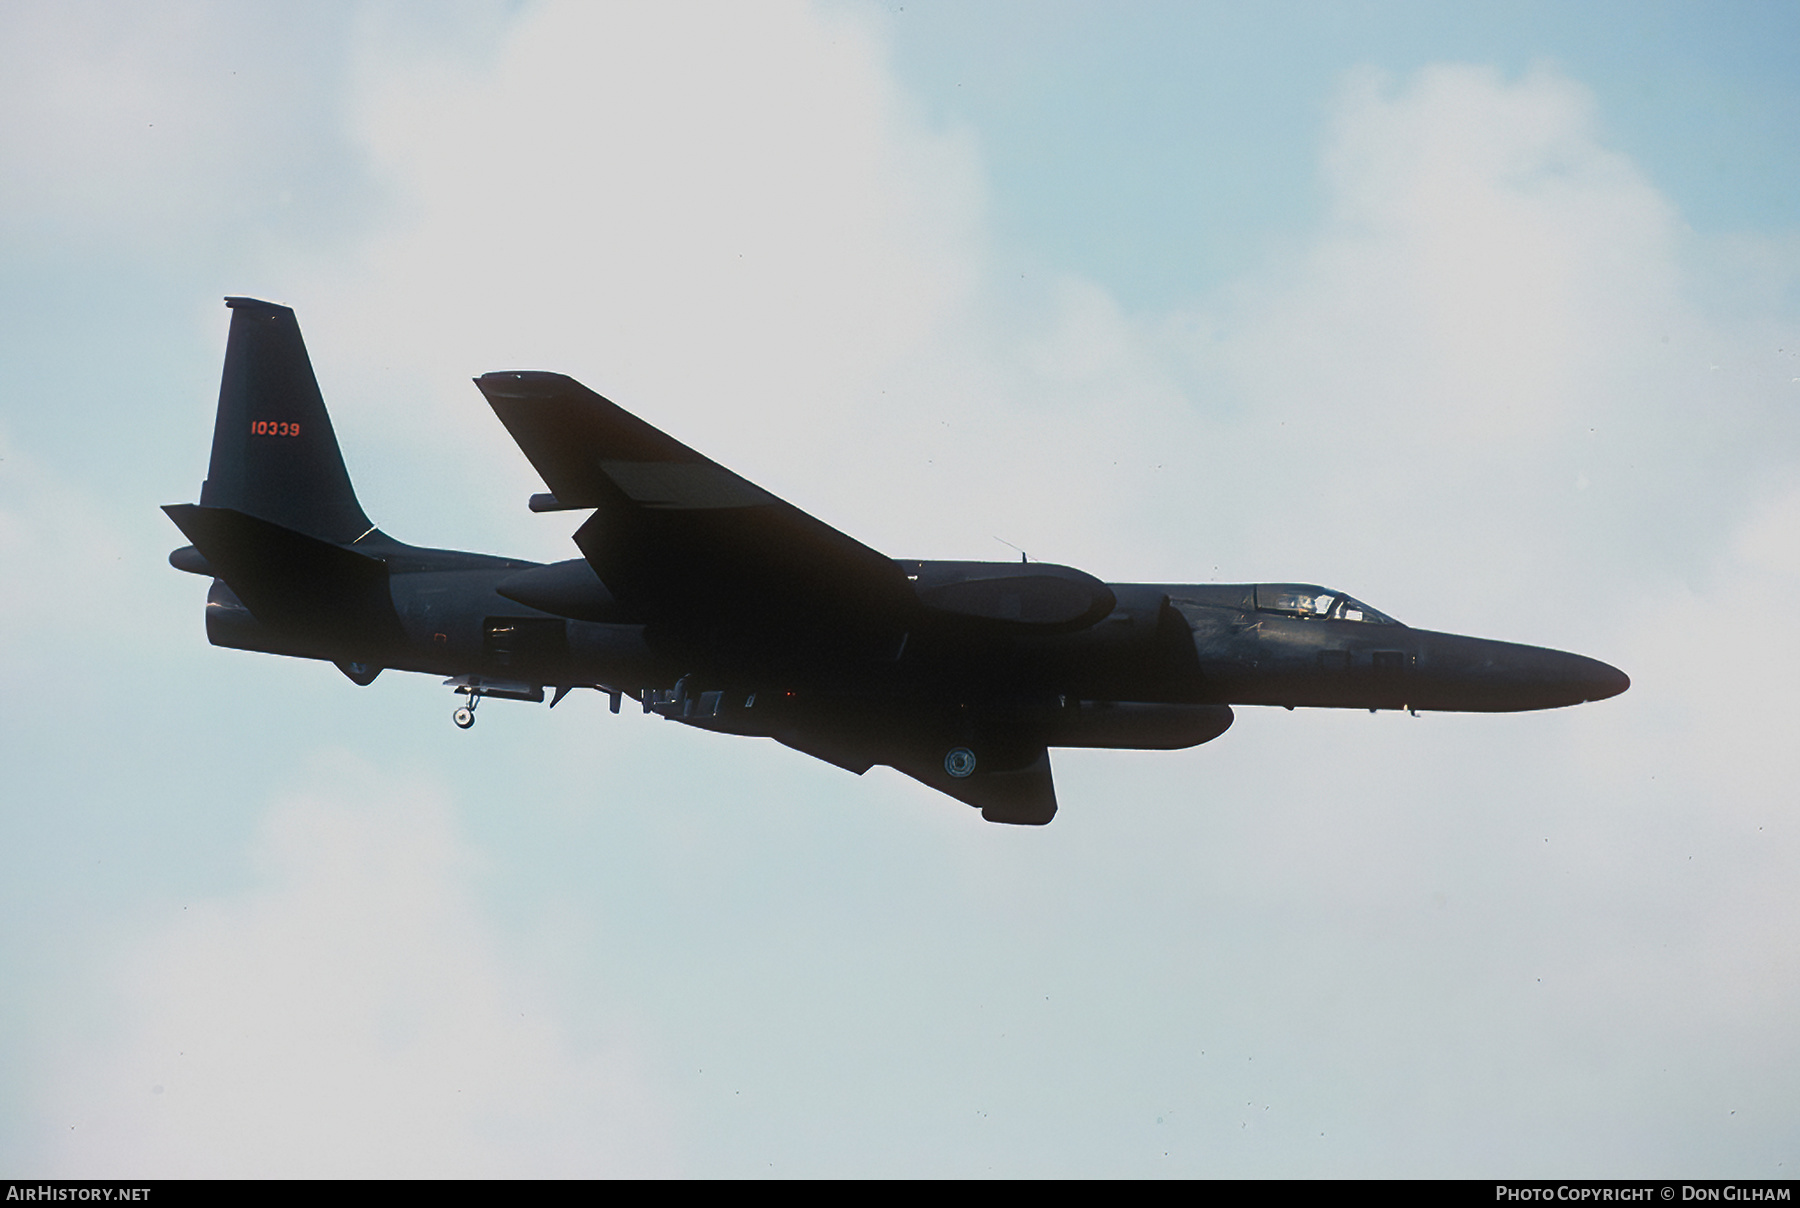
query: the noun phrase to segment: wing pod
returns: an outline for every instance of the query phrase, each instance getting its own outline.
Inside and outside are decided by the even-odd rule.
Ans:
[[[168,557],[169,564],[176,569],[189,573],[211,578],[216,576],[216,572],[193,544],[176,549]]]
[[[1175,750],[1200,745],[1222,735],[1233,724],[1234,714],[1229,705],[1081,700],[1060,711],[1048,731],[1049,745],[1060,747]]]
[[[1112,590],[1097,578],[1075,568],[1045,563],[987,563],[914,561],[901,563],[921,604],[929,614],[1045,632],[1065,632],[1087,628],[1110,614],[1118,603]]]

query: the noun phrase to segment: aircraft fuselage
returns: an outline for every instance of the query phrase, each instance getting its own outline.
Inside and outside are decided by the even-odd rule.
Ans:
[[[705,638],[641,622],[581,620],[522,605],[497,589],[538,564],[453,551],[419,550],[388,542],[390,628],[372,630],[327,624],[283,631],[265,626],[217,579],[208,602],[207,627],[212,644],[446,676],[470,675],[543,687],[597,687],[642,702],[689,676],[688,694],[724,693],[731,699],[760,697],[768,711],[799,699],[821,707],[881,710],[929,700],[982,710],[1066,707],[1069,700],[1164,704],[1499,712],[1544,709],[1603,699],[1629,686],[1624,674],[1598,660],[1544,648],[1411,628],[1398,623],[1295,616],[1256,607],[1256,585],[1108,584],[1117,605],[1094,624],[1073,632],[1036,633],[920,613],[871,635],[856,648],[819,651],[803,631],[792,639],[708,650]],[[912,564],[984,569],[987,564]]]

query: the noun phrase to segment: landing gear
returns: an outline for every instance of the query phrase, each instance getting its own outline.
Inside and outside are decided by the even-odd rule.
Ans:
[[[475,724],[475,709],[482,695],[481,690],[471,687],[457,689],[468,693],[469,700],[467,705],[458,707],[453,713],[453,722],[460,729],[467,730]]]
[[[520,681],[495,679],[475,674],[464,674],[445,679],[444,686],[451,688],[456,695],[468,697],[467,704],[454,710],[453,720],[459,729],[471,729],[475,720],[475,712],[481,699],[488,697],[542,704],[545,699],[543,685]],[[568,692],[568,688],[558,688],[557,699]]]

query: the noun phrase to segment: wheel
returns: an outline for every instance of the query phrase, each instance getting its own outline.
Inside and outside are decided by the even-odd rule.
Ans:
[[[466,706],[457,708],[453,714],[453,721],[459,728],[466,729],[472,727],[475,721],[474,711]]]
[[[944,767],[947,774],[954,778],[961,779],[968,777],[976,770],[977,758],[969,748],[960,746],[950,749],[944,760]]]

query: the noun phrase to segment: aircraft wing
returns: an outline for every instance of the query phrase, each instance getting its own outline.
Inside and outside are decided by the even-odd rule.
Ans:
[[[564,375],[542,372],[500,372],[478,378],[475,383],[552,492],[556,509],[591,508],[594,514],[575,533],[575,542],[612,596],[648,626],[726,659],[772,653],[777,659],[816,658],[838,665],[846,653],[895,658],[897,640],[920,615],[921,601],[902,566],[719,465]],[[1031,824],[1047,823],[1057,809],[1048,751],[1040,744],[1012,753],[1003,770],[986,768],[959,780],[944,770],[945,746],[915,733],[919,718],[873,727],[838,716],[809,718],[774,732],[779,742],[859,774],[879,762],[981,810],[989,820]],[[985,615],[963,602],[966,614]]]
[[[944,766],[942,749],[927,744],[898,742],[869,735],[854,736],[822,726],[796,726],[779,731],[773,736],[784,745],[860,775],[876,764],[886,765],[934,789],[981,810],[988,821],[1040,826],[1051,821],[1058,809],[1048,748],[1039,746],[1025,755],[1021,766],[959,778],[950,776]]]
[[[476,379],[476,384],[563,508],[593,508],[593,515],[575,534],[575,542],[613,596],[647,621],[707,634],[873,633],[890,629],[918,605],[905,574],[894,561],[741,478],[563,374],[501,371]]]

